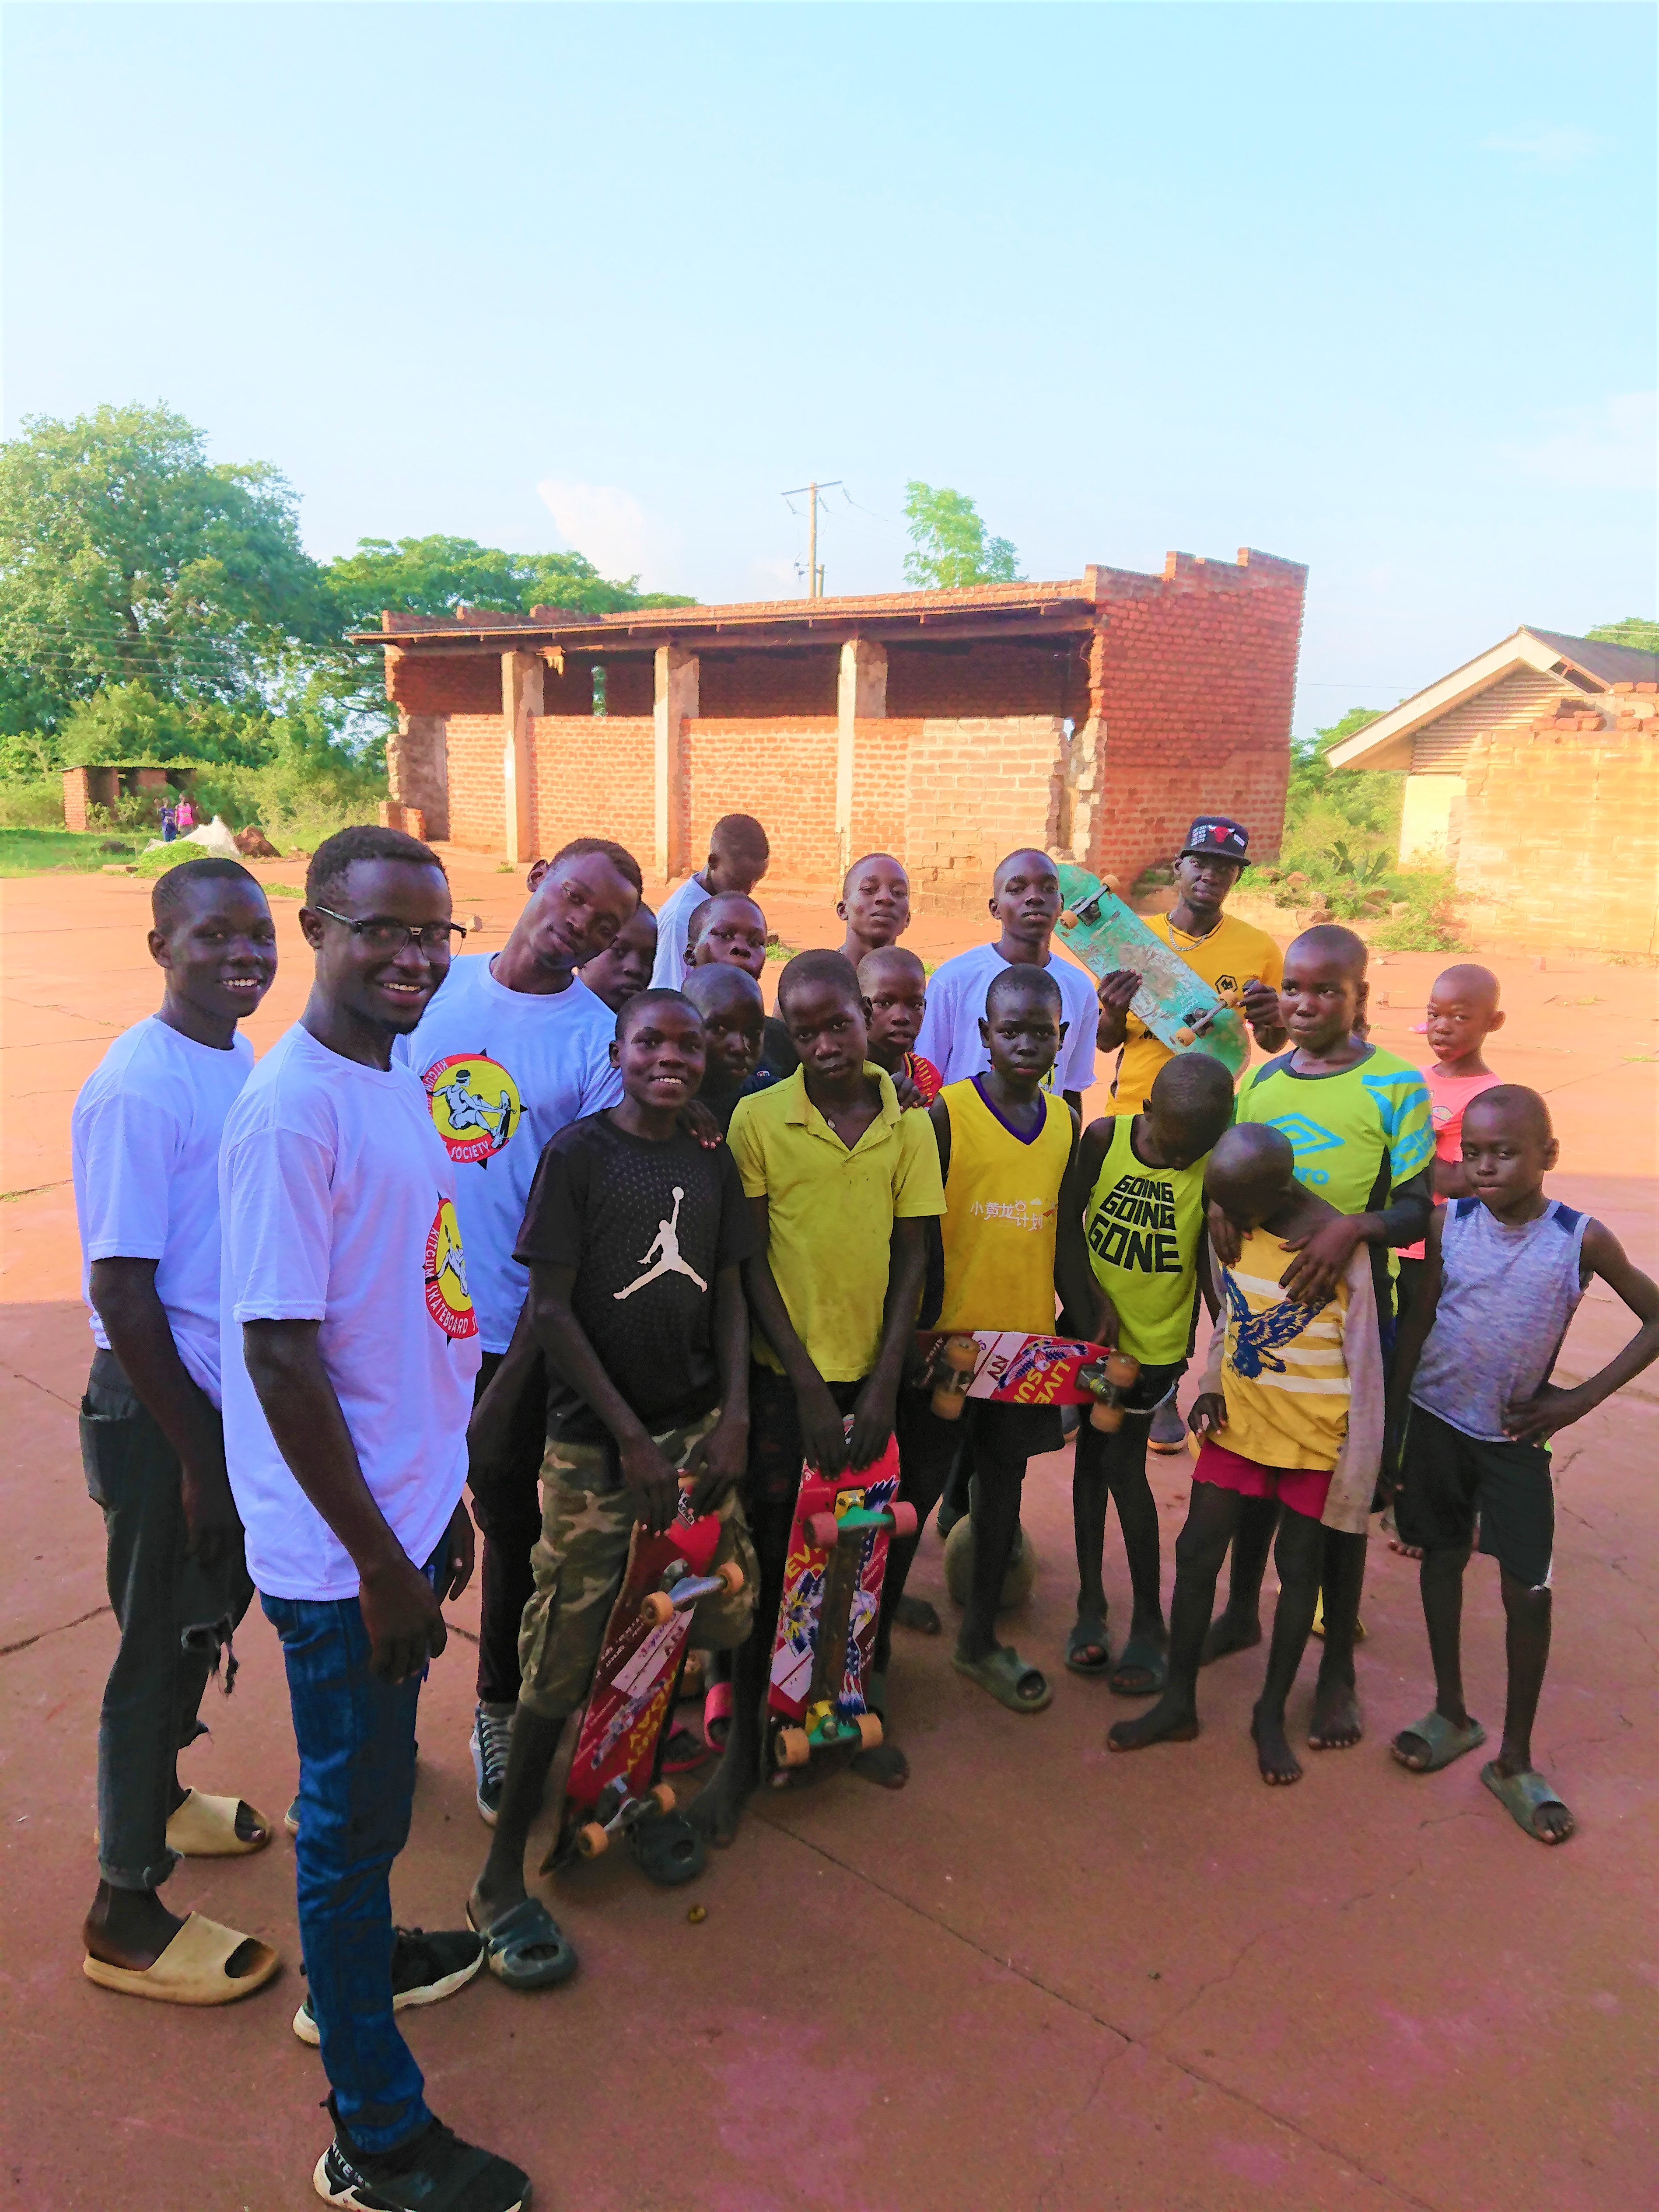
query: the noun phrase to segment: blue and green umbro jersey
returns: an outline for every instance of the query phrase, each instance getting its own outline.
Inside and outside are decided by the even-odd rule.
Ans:
[[[1292,1145],[1298,1181],[1346,1214],[1383,1209],[1400,1188],[1429,1165],[1435,1150],[1429,1095],[1419,1071],[1401,1058],[1374,1045],[1356,1066],[1333,1074],[1304,1075],[1293,1073],[1289,1052],[1267,1061],[1247,1077],[1237,1100],[1237,1121],[1267,1124],[1281,1130]]]

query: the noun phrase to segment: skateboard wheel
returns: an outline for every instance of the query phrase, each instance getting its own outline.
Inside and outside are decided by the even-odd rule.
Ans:
[[[653,1626],[663,1626],[673,1617],[674,1608],[672,1599],[665,1591],[649,1592],[642,1600],[640,1610],[641,1618]]]
[[[892,1534],[898,1539],[907,1539],[915,1534],[919,1525],[917,1514],[913,1505],[903,1502],[897,1502],[890,1509],[892,1524]]]
[[[793,1768],[805,1765],[810,1758],[811,1749],[810,1740],[805,1729],[788,1727],[780,1730],[775,1741],[775,1752],[776,1764],[781,1767]]]
[[[610,1838],[606,1827],[597,1822],[590,1822],[583,1825],[578,1831],[575,1838],[576,1850],[580,1856],[591,1859],[602,1855],[609,1847]]]
[[[742,1567],[734,1560],[722,1563],[716,1570],[716,1576],[723,1583],[728,1594],[734,1594],[744,1588],[745,1578]]]
[[[1114,875],[1109,874],[1101,878],[1101,889],[1104,892],[1117,896],[1120,890],[1120,879]]]
[[[861,1750],[868,1750],[878,1747],[884,1740],[884,1728],[880,1717],[872,1712],[866,1712],[856,1717],[856,1725]]]
[[[676,1793],[672,1784],[661,1782],[653,1785],[647,1794],[649,1798],[654,1802],[659,1812],[665,1814],[673,1811],[677,1803]]]
[[[953,1422],[960,1419],[963,1402],[963,1393],[947,1384],[934,1389],[931,1401],[933,1413],[942,1420]]]
[[[954,1336],[946,1339],[942,1348],[943,1360],[946,1368],[957,1374],[966,1375],[970,1373],[977,1363],[979,1350],[975,1340],[970,1336]]]
[[[1060,927],[1069,929],[1077,927],[1079,918],[1076,913],[1070,909],[1063,910],[1059,918],[1059,923]]]
[[[1178,1044],[1184,1047],[1190,1045],[1195,1042],[1195,1032],[1191,1027],[1183,1026],[1176,1031],[1176,1040]]]
[[[805,1524],[805,1531],[809,1543],[819,1549],[834,1550],[838,1543],[840,1525],[837,1517],[832,1511],[823,1510],[809,1515]]]
[[[1104,1363],[1107,1380],[1120,1389],[1130,1387],[1139,1378],[1139,1363],[1132,1356],[1117,1352],[1109,1352]]]
[[[1103,1433],[1115,1433],[1121,1426],[1124,1417],[1123,1408],[1118,1403],[1098,1403],[1091,1409],[1090,1416],[1091,1425]]]

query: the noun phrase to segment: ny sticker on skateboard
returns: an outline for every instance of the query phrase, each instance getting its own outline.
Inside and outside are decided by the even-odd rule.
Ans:
[[[1114,892],[1089,872],[1072,863],[1060,863],[1057,870],[1063,903],[1054,937],[1098,980],[1115,971],[1137,970],[1142,981],[1129,1009],[1170,1052],[1200,1051],[1220,1060],[1236,1079],[1251,1056],[1249,1034],[1236,994],[1224,999]]]
[[[1110,1433],[1121,1425],[1123,1394],[1139,1379],[1139,1364],[1133,1357],[1090,1341],[1012,1332],[919,1332],[915,1342],[922,1361],[918,1382],[933,1389],[932,1409],[941,1419],[958,1419],[967,1400],[1032,1407],[1089,1404],[1091,1425]]]
[[[654,1536],[636,1524],[631,1541],[628,1566],[606,1628],[569,1771],[556,1862],[599,1856],[618,1832],[632,1839],[640,1824],[674,1809],[672,1786],[656,1779],[661,1740],[673,1707],[675,1687],[685,1654],[693,1608],[702,1597],[742,1588],[742,1569],[732,1561],[709,1571],[721,1534],[718,1514],[692,1515],[685,1484],[677,1515],[668,1529]]]
[[[915,1509],[897,1501],[899,1471],[896,1443],[890,1437],[881,1457],[868,1468],[830,1478],[804,1467],[792,1522],[768,1692],[768,1764],[774,1772],[805,1765],[817,1752],[870,1748],[882,1741],[882,1723],[867,1704],[866,1686],[890,1538],[915,1533]]]

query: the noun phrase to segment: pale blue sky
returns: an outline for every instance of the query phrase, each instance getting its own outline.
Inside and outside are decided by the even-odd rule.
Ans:
[[[793,593],[805,529],[777,495],[811,476],[842,478],[859,508],[831,506],[821,548],[830,592],[898,585],[907,477],[968,490],[1033,578],[1076,575],[1086,561],[1157,569],[1168,547],[1229,558],[1245,543],[1311,565],[1298,728],[1397,699],[1528,621],[1564,631],[1655,607],[1653,10],[1636,5],[11,5],[4,10],[5,418],[162,398],[207,428],[216,457],[273,460],[301,492],[306,541],[325,557],[365,537],[447,532],[520,549],[576,544],[606,569],[709,600]]]

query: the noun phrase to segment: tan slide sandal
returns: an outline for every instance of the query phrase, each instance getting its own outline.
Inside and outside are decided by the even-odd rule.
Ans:
[[[272,1823],[252,1806],[246,1808],[258,1825],[258,1833],[247,1840],[237,1834],[236,1818],[246,1801],[233,1796],[209,1795],[192,1788],[168,1819],[165,1837],[169,1849],[187,1858],[224,1857],[249,1855],[265,1848],[272,1839]]]
[[[235,2002],[264,1986],[278,1971],[281,1960],[275,1948],[192,1911],[151,1967],[143,1971],[118,1967],[88,1955],[82,1960],[85,1975],[99,1985],[122,1993],[178,2005],[211,2006]],[[233,1976],[227,1970],[231,1958],[246,1946],[253,1954],[246,1972]]]

